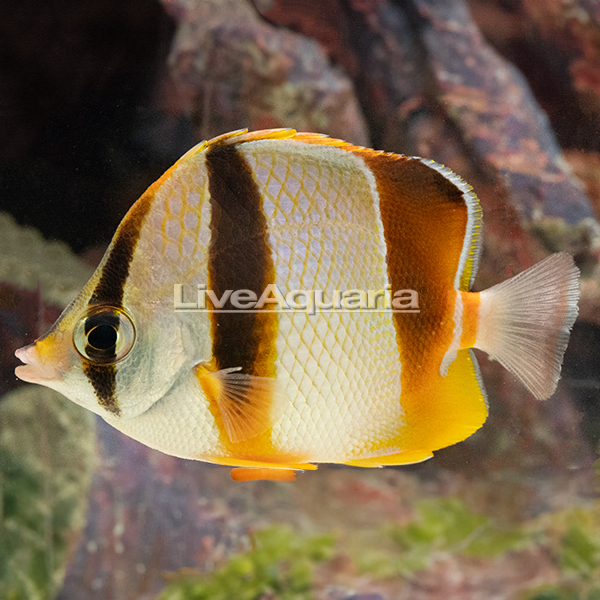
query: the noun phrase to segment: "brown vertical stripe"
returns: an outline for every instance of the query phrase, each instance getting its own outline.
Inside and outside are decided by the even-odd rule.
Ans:
[[[118,416],[121,412],[116,399],[115,393],[116,389],[116,365],[95,364],[85,359],[83,365],[84,372],[90,381],[94,389],[99,404],[108,411]]]
[[[275,271],[269,243],[267,222],[262,209],[262,200],[260,191],[245,160],[234,145],[214,145],[206,153],[206,164],[209,180],[211,212],[208,276],[209,287],[220,299],[226,290],[252,290],[259,298],[267,285],[274,282]],[[242,373],[274,378],[275,340],[277,329],[277,314],[269,309],[257,314],[211,313],[213,354],[217,369],[232,367],[242,367]],[[222,308],[230,310],[234,308],[229,302]]]
[[[390,155],[365,156],[365,160],[374,173],[379,193],[381,214],[387,250],[387,268],[393,289],[410,288],[418,291],[420,313],[410,314],[394,313],[394,321],[401,363],[401,402],[404,414],[396,445],[417,456],[462,441],[483,424],[487,411],[476,370],[468,350],[460,350],[446,377],[440,374],[441,362],[453,339],[456,293],[454,283],[465,239],[468,217],[468,208],[463,192],[442,174],[418,160]]]
[[[107,260],[103,267],[100,279],[89,301],[89,305],[102,304],[108,304],[118,308],[122,307],[122,301],[124,293],[124,289],[129,273],[130,264],[141,233],[143,222],[152,204],[154,196],[154,186],[152,186],[133,206],[119,227]]]
[[[394,155],[378,154],[370,155],[360,154],[376,177],[380,201],[380,208],[387,250],[387,267],[392,290],[411,289],[418,291],[420,314],[393,314],[402,366],[402,390],[418,391],[424,381],[439,372],[441,360],[451,341],[454,324],[452,319],[456,294],[453,285],[462,250],[468,216],[466,203],[461,190],[437,171],[414,159]]]
[[[88,305],[106,304],[118,308],[122,307],[123,295],[129,272],[131,261],[140,236],[144,219],[151,207],[157,185],[164,177],[149,188],[146,192],[133,206],[119,227],[101,274],[100,279],[93,292]],[[120,411],[115,394],[117,369],[115,364],[97,364],[84,359],[83,364],[83,369],[95,391],[99,404],[114,415],[119,415]]]

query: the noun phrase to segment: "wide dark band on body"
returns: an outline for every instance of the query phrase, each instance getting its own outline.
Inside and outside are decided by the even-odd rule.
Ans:
[[[416,159],[392,155],[379,154],[363,158],[375,176],[379,197],[379,203],[387,251],[387,267],[389,279],[393,290],[409,288],[418,292],[420,313],[416,314],[395,313],[393,318],[402,366],[402,390],[418,389],[426,379],[439,373],[440,362],[451,341],[453,327],[442,327],[443,323],[453,318],[455,295],[453,287],[465,238],[468,216],[467,205],[462,191],[451,181],[439,172]]]
[[[211,237],[208,256],[208,286],[220,299],[227,290],[251,290],[259,298],[268,284],[274,283],[275,271],[269,240],[267,221],[262,206],[262,196],[246,161],[234,145],[216,145],[209,149],[206,155],[206,166],[208,174],[211,211]],[[264,312],[239,314],[211,312],[213,357],[217,368],[242,367],[242,373],[267,377],[274,377],[275,344],[278,322],[276,313],[266,308]],[[228,301],[222,309],[233,310],[233,306]]]

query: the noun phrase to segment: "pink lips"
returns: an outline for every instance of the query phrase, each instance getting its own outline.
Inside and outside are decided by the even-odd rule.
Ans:
[[[31,383],[44,383],[58,379],[56,371],[51,365],[45,365],[41,363],[34,343],[15,351],[15,355],[25,364],[17,367],[14,374],[23,381]]]

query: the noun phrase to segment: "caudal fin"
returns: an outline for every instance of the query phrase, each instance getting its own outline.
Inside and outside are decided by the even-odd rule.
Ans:
[[[514,277],[480,293],[479,328],[475,347],[483,350],[519,378],[538,399],[547,399],[555,391],[571,329],[578,313],[579,287],[579,271],[570,255],[566,253],[557,253]]]

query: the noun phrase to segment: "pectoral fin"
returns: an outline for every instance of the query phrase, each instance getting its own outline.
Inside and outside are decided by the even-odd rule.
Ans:
[[[278,382],[274,378],[261,377],[240,373],[240,367],[223,369],[216,371],[212,371],[202,362],[196,369],[197,377],[210,402],[217,407],[222,420],[225,431],[232,442],[237,443],[255,437],[270,428],[279,415],[282,404],[285,400],[285,395],[279,389]]]

